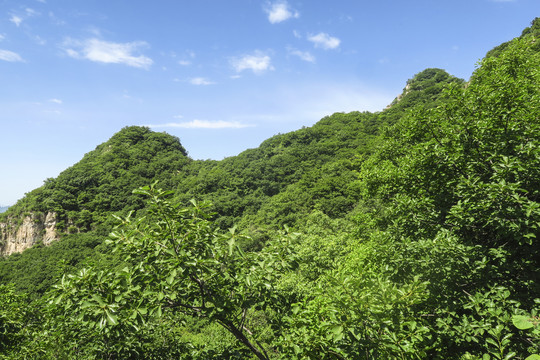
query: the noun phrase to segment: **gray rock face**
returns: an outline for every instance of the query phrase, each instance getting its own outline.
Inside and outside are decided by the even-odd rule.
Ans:
[[[51,242],[59,238],[56,231],[57,217],[55,212],[49,212],[45,214],[37,214],[33,213],[27,214],[21,218],[8,218],[7,223],[0,223],[0,255],[9,255],[15,253],[19,253],[32,246],[41,240],[46,245],[50,245]]]

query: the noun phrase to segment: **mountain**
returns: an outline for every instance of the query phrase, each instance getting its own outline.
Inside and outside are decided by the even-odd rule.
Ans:
[[[92,151],[85,155],[81,161],[64,171],[55,179],[47,179],[43,186],[30,192],[0,217],[0,242],[3,246],[1,253],[10,253],[23,250],[44,239],[42,230],[47,227],[49,236],[45,239],[47,244],[65,234],[93,231],[102,236],[107,235],[111,228],[111,213],[126,214],[130,211],[140,210],[144,205],[140,198],[132,194],[133,189],[159,180],[163,187],[173,188],[173,177],[190,161],[178,138],[164,133],[156,133],[144,127],[126,127]],[[41,224],[49,219],[47,226]]]
[[[342,216],[353,209],[358,199],[353,190],[347,188],[358,166],[357,156],[370,153],[381,128],[392,124],[413,105],[422,103],[433,107],[445,85],[464,82],[439,69],[427,69],[410,79],[402,94],[383,112],[374,114],[366,112],[338,113],[324,118],[313,126],[273,137],[265,141],[258,147],[220,161],[195,161],[189,158],[179,139],[164,133],[157,133],[143,127],[126,127],[85,156],[82,160],[64,171],[56,179],[47,179],[43,186],[31,192],[16,204],[2,217],[5,224],[0,233],[0,239],[4,245],[2,252],[8,254],[21,251],[42,240],[47,244],[65,234],[93,231],[105,237],[111,229],[112,213],[126,214],[144,208],[140,197],[133,195],[132,190],[156,181],[165,189],[175,190],[177,201],[185,204],[192,198],[211,201],[218,216],[217,222],[223,229],[239,222],[263,227],[267,225],[292,225],[315,208],[333,217]],[[44,223],[48,215],[48,226],[35,224]],[[22,220],[23,227],[15,225]],[[43,236],[46,227],[48,236]],[[327,167],[334,169],[328,172]]]
[[[335,113],[308,127],[269,138],[258,147],[220,161],[191,160],[177,138],[142,127],[126,127],[55,179],[50,179],[0,216],[1,243],[28,244],[33,247],[0,259],[0,319],[6,324],[0,339],[0,356],[10,358],[135,358],[224,359],[417,358],[442,359],[531,358],[540,352],[537,317],[540,285],[538,281],[540,222],[540,97],[538,91],[540,60],[537,19],[521,36],[489,53],[467,83],[439,69],[427,69],[410,78],[401,94],[382,112]],[[124,217],[115,229],[113,214]],[[45,236],[52,228],[56,238]]]

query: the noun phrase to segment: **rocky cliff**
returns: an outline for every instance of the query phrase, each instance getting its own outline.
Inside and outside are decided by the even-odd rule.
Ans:
[[[41,240],[45,245],[49,245],[53,241],[58,239],[56,228],[57,220],[56,213],[49,212],[45,214],[37,213],[29,213],[20,218],[8,218],[6,222],[0,224],[0,255],[9,255],[17,252],[21,252],[37,243]]]

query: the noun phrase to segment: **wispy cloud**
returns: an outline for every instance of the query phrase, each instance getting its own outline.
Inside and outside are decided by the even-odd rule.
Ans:
[[[231,64],[237,73],[239,73],[245,70],[250,70],[257,74],[260,74],[266,71],[271,70],[275,70],[271,64],[271,57],[258,51],[251,55],[245,55],[241,57],[232,58],[230,61]]]
[[[55,98],[51,98],[53,99],[49,99],[49,103],[50,102],[58,104],[62,104],[63,102],[62,100]]]
[[[321,32],[315,35],[312,35],[308,36],[308,40],[314,43],[315,47],[319,47],[325,49],[334,49],[338,48],[341,42],[341,40],[335,37],[333,37],[326,33]]]
[[[41,14],[35,10],[31,8],[27,8],[26,7],[25,12],[28,17],[37,16]]]
[[[24,11],[25,12],[19,11],[17,15],[12,13],[10,18],[9,21],[13,23],[18,27],[20,26],[22,22],[28,18],[33,17],[40,16],[41,14],[35,10],[31,8],[25,8]]]
[[[199,129],[237,129],[251,127],[254,125],[244,124],[237,121],[221,121],[193,120],[188,122],[174,123],[159,124],[151,125],[145,125],[151,128],[176,128]]]
[[[309,52],[307,51],[301,51],[296,49],[290,48],[289,50],[288,48],[289,54],[290,54],[298,57],[303,60],[308,62],[315,63],[316,61],[315,57]]]
[[[264,9],[268,16],[268,20],[273,24],[282,22],[287,20],[291,18],[298,18],[299,16],[298,11],[291,9],[289,5],[286,1],[278,1],[276,2],[267,4]]]
[[[93,38],[80,41],[71,39],[66,40],[63,45],[68,56],[78,59],[86,59],[91,61],[105,63],[124,64],[132,67],[148,69],[153,63],[152,59],[143,55],[135,55],[140,49],[148,46],[146,42],[138,41],[139,42],[119,43],[109,42]]]
[[[197,78],[192,78],[188,81],[193,85],[211,85],[216,83],[205,78],[201,77],[195,77]]]
[[[4,50],[0,49],[0,60],[11,62],[24,62],[23,58],[18,54],[14,52],[8,50]]]
[[[14,15],[12,15],[9,21],[13,23],[18,27],[19,27],[23,20],[20,16]]]

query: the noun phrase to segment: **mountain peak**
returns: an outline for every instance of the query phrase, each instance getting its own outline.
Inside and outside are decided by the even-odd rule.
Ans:
[[[387,108],[387,110],[391,110],[399,108],[400,111],[411,106],[421,104],[429,105],[437,100],[445,86],[451,83],[464,83],[464,80],[458,78],[451,75],[443,69],[435,68],[428,68],[416,74],[412,78],[408,80],[402,94],[398,95]]]

